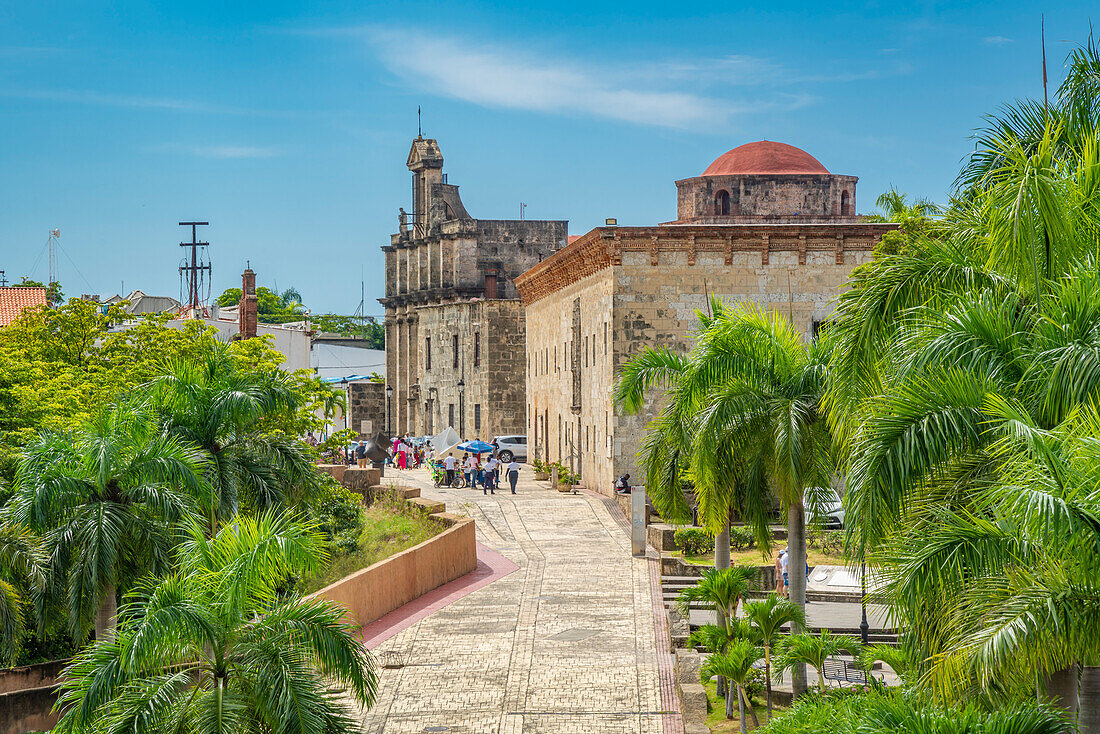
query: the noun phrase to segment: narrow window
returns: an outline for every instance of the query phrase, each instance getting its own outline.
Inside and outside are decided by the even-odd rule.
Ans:
[[[474,425],[475,431],[480,431],[481,425],[481,408],[480,404],[474,404]]]
[[[458,369],[459,363],[459,337],[456,333],[452,336],[453,354],[453,367]]]
[[[841,195],[841,211],[842,215],[852,215],[851,197],[848,191],[843,191]]]
[[[448,407],[448,425],[453,428],[455,421],[455,406],[452,402]]]
[[[730,215],[730,196],[728,191],[724,190],[720,190],[716,195],[715,206],[715,215]]]
[[[426,336],[425,341],[425,370],[430,372],[431,368],[431,338]]]
[[[474,366],[476,367],[480,366],[480,332],[475,332],[474,337]]]

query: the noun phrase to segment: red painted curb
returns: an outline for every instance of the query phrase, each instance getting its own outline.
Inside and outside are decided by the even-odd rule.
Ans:
[[[363,627],[360,636],[365,646],[371,649],[437,611],[481,588],[519,569],[517,564],[477,542],[477,568],[465,575],[443,585],[392,611]]]

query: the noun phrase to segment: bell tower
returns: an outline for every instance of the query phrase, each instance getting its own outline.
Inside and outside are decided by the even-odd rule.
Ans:
[[[407,166],[412,173],[413,201],[412,225],[414,237],[424,237],[436,222],[432,221],[432,193],[433,184],[443,183],[443,158],[436,139],[428,139],[418,136],[413,142],[407,161]]]

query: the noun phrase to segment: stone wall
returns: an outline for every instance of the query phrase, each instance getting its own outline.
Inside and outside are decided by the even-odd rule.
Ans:
[[[680,351],[688,350],[697,310],[706,308],[708,293],[732,302],[751,302],[788,314],[806,336],[832,313],[832,300],[843,288],[853,267],[869,259],[876,240],[894,225],[831,226],[603,228],[590,233],[516,280],[526,305],[527,324],[529,445],[541,447],[540,458],[561,459],[578,454],[583,483],[588,489],[610,494],[615,476],[630,472],[633,481],[642,479],[635,457],[647,424],[659,408],[660,397],[652,397],[637,416],[617,415],[610,398],[615,376],[628,359],[644,347],[665,346]],[[580,409],[573,412],[573,303],[580,303]],[[601,338],[607,327],[609,345]]]
[[[609,404],[613,373],[611,322],[615,271],[608,269],[566,287],[527,309],[527,429],[529,457],[561,462],[580,471],[583,484],[593,489],[614,473],[611,451],[612,417]]]
[[[348,427],[358,432],[361,438],[368,439],[376,432],[386,430],[385,384],[380,382],[362,381],[348,383]],[[368,422],[364,431],[364,421]]]
[[[442,153],[436,140],[419,138],[414,139],[406,165],[414,175],[414,197],[411,227],[403,224],[383,248],[385,260],[386,297],[380,300],[386,311],[387,382],[394,390],[391,402],[391,426],[396,433],[419,432],[427,425],[439,426],[438,415],[428,415],[429,396],[421,379],[427,365],[419,360],[425,341],[432,333],[421,328],[418,312],[419,307],[461,303],[478,297],[489,300],[518,298],[513,279],[566,244],[567,221],[561,220],[485,220],[471,218],[458,196],[458,187],[444,182]],[[485,350],[509,351],[509,343],[497,344],[486,334]],[[522,360],[517,360],[511,367],[522,385]],[[487,405],[488,396],[479,396],[470,405]],[[505,329],[500,332],[506,340],[514,337],[514,330]],[[439,398],[432,407],[438,411]]]
[[[476,300],[435,306],[425,306],[418,309],[419,330],[421,334],[417,359],[426,368],[421,372],[419,389],[421,422],[416,430],[434,435],[450,425],[465,438],[480,437],[487,440],[496,435],[524,432],[524,395],[523,362],[525,338],[523,305],[517,300]],[[427,369],[430,338],[431,369]],[[464,382],[464,391],[460,394],[457,383]],[[457,361],[454,347],[456,335],[458,339]]]
[[[695,221],[699,218],[711,218],[718,213],[715,207],[717,193],[726,191],[730,199],[730,218],[742,217],[747,219],[757,216],[784,216],[788,223],[802,217],[836,217],[854,215],[857,177],[826,174],[750,175],[752,174],[701,176],[677,181],[678,201],[678,221]],[[842,203],[848,203],[847,211],[842,207]]]

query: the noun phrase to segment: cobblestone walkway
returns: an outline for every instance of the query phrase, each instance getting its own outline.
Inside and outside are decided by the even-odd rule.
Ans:
[[[543,489],[527,478],[520,483],[519,494],[483,495],[480,490],[433,490],[421,471],[387,471],[387,480],[420,487],[424,496],[445,501],[449,510],[475,517],[479,541],[516,563],[520,569],[430,615],[374,648],[380,660],[397,666],[382,669],[377,705],[363,716],[363,733],[468,732],[478,734],[575,733],[674,734],[663,722],[669,703],[662,704],[653,604],[654,594],[648,559],[631,557],[628,536],[602,499],[588,495],[564,495]]]

